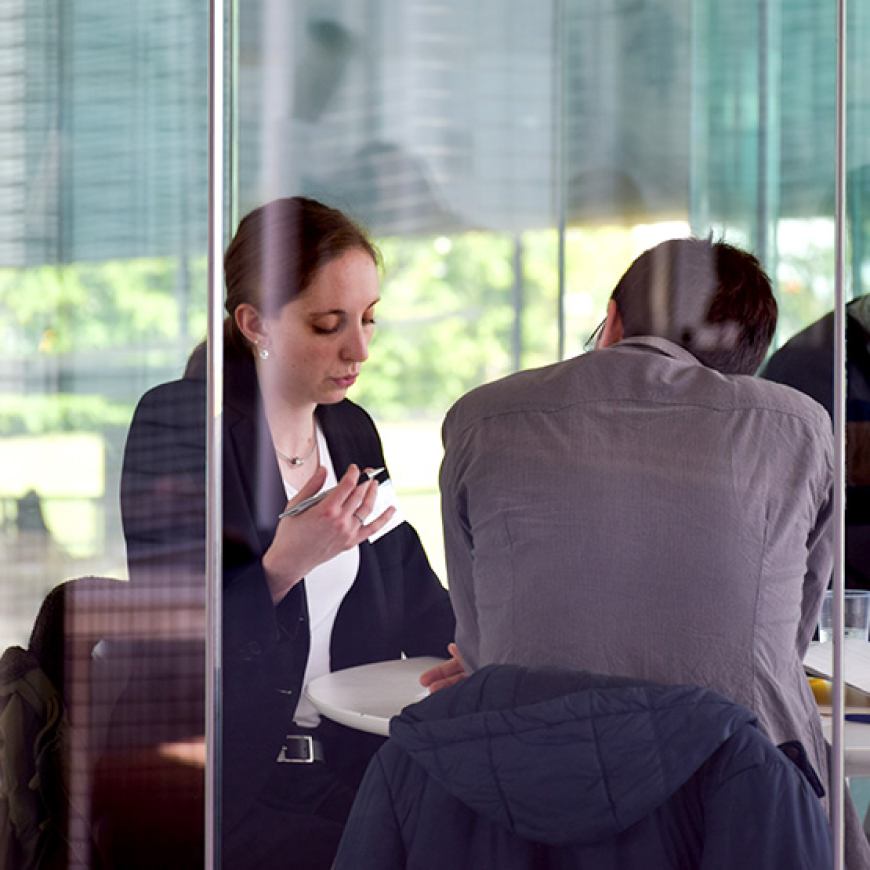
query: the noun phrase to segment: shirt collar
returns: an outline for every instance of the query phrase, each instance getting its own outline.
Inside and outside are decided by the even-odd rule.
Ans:
[[[701,364],[699,360],[690,352],[686,349],[664,338],[653,336],[634,336],[623,339],[612,347],[637,346],[651,349],[661,354],[686,363]]]

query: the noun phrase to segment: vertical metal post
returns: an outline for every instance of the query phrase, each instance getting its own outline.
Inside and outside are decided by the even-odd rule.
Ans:
[[[512,289],[512,299],[513,315],[511,349],[512,363],[512,371],[518,371],[522,368],[523,350],[523,314],[524,310],[523,237],[521,231],[517,231],[514,237],[513,260],[514,283]]]
[[[839,870],[844,868],[844,666],[845,509],[846,361],[845,269],[846,213],[846,96],[847,74],[846,62],[847,18],[846,0],[837,0],[837,65],[836,122],[835,273],[834,406],[834,512],[835,556],[833,580],[833,628],[832,757],[830,787],[835,866]]]
[[[689,212],[689,222],[692,233],[698,236],[703,236],[710,232],[710,187],[709,156],[710,152],[709,109],[708,35],[710,31],[708,4],[694,0],[691,5],[690,48],[691,59],[689,88],[690,102]]]
[[[222,491],[221,468],[222,443],[223,351],[222,337],[223,309],[222,253],[223,249],[225,154],[224,60],[225,52],[225,0],[210,0],[209,77],[208,259],[208,326],[207,477],[206,582],[206,732],[205,869],[210,870],[220,867],[221,814],[220,798],[221,652],[221,593]]]
[[[759,58],[758,169],[756,254],[776,284],[778,253],[778,227],[780,215],[781,99],[782,12],[780,0],[761,0],[759,11]]]
[[[565,68],[567,61],[565,47],[567,43],[566,26],[565,0],[553,0],[553,110],[554,116],[553,175],[554,209],[556,217],[558,245],[557,318],[558,335],[557,346],[557,359],[562,360],[565,355],[565,289],[566,285],[565,264],[565,240],[567,219],[566,160],[566,146],[564,140],[566,127]]]
[[[239,201],[238,194],[239,185],[237,152],[238,144],[238,92],[237,83],[239,48],[239,18],[240,12],[238,0],[223,0],[226,12],[227,31],[224,39],[229,66],[225,71],[224,92],[226,102],[224,108],[224,141],[225,145],[224,164],[224,177],[227,187],[224,192],[223,215],[224,239],[228,239],[238,222],[237,210]],[[223,297],[223,287],[221,286],[221,301]]]

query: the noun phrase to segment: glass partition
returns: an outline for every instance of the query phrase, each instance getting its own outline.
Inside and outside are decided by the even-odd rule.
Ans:
[[[0,702],[0,813],[3,817],[0,862],[4,867],[45,866],[93,867],[158,865],[195,866],[202,856],[204,601],[202,574],[184,577],[168,552],[161,583],[144,582],[128,562],[127,539],[138,538],[140,549],[157,526],[154,506],[121,504],[122,483],[148,470],[131,468],[126,444],[135,407],[148,387],[180,376],[190,350],[204,337],[206,324],[207,80],[208,46],[207,7],[200,3],[75,4],[6,0],[0,8],[3,75],[0,79],[0,200],[0,495],[2,499],[0,641],[3,696]],[[162,825],[175,837],[173,858],[149,848]],[[159,810],[166,796],[181,796],[185,812]],[[157,486],[173,486],[168,474]]]
[[[366,312],[358,348],[327,373],[372,419],[358,425],[383,445],[361,454],[337,445],[355,426],[318,415],[311,449],[297,417],[262,402],[263,368],[289,357],[306,366],[322,344],[282,345],[255,320],[245,320],[229,351],[245,364],[241,393],[253,397],[239,424],[259,434],[242,448],[225,415],[223,473],[238,470],[242,519],[223,522],[226,576],[210,578],[225,590],[224,685],[226,780],[250,790],[266,832],[280,826],[278,759],[320,739],[323,718],[298,695],[316,673],[382,659],[447,652],[442,587],[448,587],[438,479],[443,415],[466,392],[516,371],[583,355],[620,277],[637,255],[666,238],[713,235],[754,252],[773,281],[780,321],[762,377],[796,386],[833,412],[836,200],[836,17],[822,0],[523,2],[519,0],[250,0],[233,6],[227,86],[232,108],[227,164],[227,242],[244,216],[276,198],[307,197],[339,210],[370,236],[380,254],[373,335]],[[2,504],[0,637],[6,685],[37,668],[67,713],[54,724],[68,768],[68,786],[43,797],[54,816],[42,840],[74,866],[123,867],[204,863],[207,385],[233,379],[233,363],[211,372],[204,346],[211,295],[207,252],[209,3],[171,0],[123,5],[3,1],[0,153],[0,499]],[[374,627],[362,642],[342,620],[342,602],[274,592],[262,566],[287,500],[308,484],[306,457],[316,454],[339,481],[349,464],[387,465],[396,503],[419,535],[402,550],[417,559],[429,612],[415,642],[371,604],[384,590],[348,598]],[[854,0],[849,7],[846,180],[848,432],[845,551],[847,587],[869,589],[865,452],[868,248],[868,3]],[[1,789],[15,757],[35,771],[31,744],[0,748]],[[299,656],[300,626],[320,615],[332,626]],[[231,803],[215,821],[219,836],[247,811]],[[857,776],[850,786],[862,819],[870,791]],[[0,858],[14,868],[30,846],[15,841]],[[265,699],[256,716],[232,718],[249,698]],[[360,773],[378,740],[360,747],[355,734]],[[257,745],[255,761],[233,750]],[[353,286],[371,279],[367,262]],[[246,860],[266,861],[252,846]]]
[[[835,280],[836,22],[830,8],[818,3],[580,3],[444,2],[300,3],[251,3],[239,8],[237,200],[239,216],[276,197],[304,194],[344,210],[371,232],[385,255],[377,325],[364,370],[349,395],[376,419],[398,496],[443,582],[450,583],[443,560],[438,494],[439,430],[446,409],[467,390],[515,371],[578,355],[603,315],[614,284],[637,255],[663,239],[689,234],[718,237],[755,252],[772,278],[780,314],[773,350],[833,309]],[[850,117],[861,110],[860,91],[850,91]],[[849,249],[860,252],[860,233],[851,224]],[[829,376],[833,351],[823,352]],[[859,175],[849,173],[854,197]]]

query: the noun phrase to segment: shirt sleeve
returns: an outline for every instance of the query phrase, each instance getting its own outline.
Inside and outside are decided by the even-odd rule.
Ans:
[[[446,562],[450,595],[456,620],[456,642],[465,664],[471,672],[480,666],[480,628],[477,614],[474,587],[473,541],[467,510],[466,491],[462,483],[463,450],[461,437],[457,432],[453,416],[449,413],[441,430],[445,453],[440,475],[442,519]]]
[[[808,535],[806,571],[804,577],[802,598],[801,617],[797,635],[797,650],[802,659],[816,630],[822,598],[831,581],[834,551],[833,526],[833,439],[829,436],[823,439],[825,448],[820,459],[819,478],[819,506],[815,524]]]

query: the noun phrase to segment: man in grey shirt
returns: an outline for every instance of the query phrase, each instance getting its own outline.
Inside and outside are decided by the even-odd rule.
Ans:
[[[449,411],[443,427],[445,454],[441,472],[442,507],[450,591],[457,619],[456,645],[468,671],[490,663],[560,664],[599,673],[710,687],[753,710],[774,743],[799,739],[824,782],[828,766],[818,712],[802,666],[832,568],[831,499],[833,442],[825,410],[795,390],[755,378],[775,330],[777,311],[769,280],[754,257],[725,243],[685,238],[666,242],[639,256],[616,286],[595,351],[548,367],[522,372],[470,392]]]

